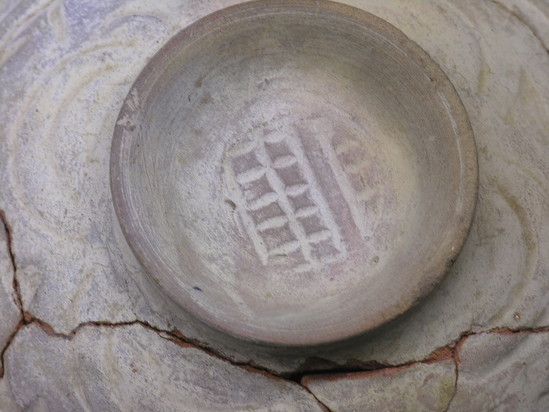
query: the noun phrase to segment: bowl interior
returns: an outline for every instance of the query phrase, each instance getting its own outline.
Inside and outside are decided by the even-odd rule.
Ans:
[[[365,12],[334,3],[283,2],[254,2],[223,10],[183,30],[155,56],[136,81],[122,109],[115,131],[111,172],[115,206],[127,238],[138,258],[171,298],[202,319],[237,336],[274,344],[305,345],[334,341],[364,332],[403,312],[433,287],[460,249],[470,224],[476,192],[476,161],[473,139],[463,107],[449,81],[427,55],[395,28]]]

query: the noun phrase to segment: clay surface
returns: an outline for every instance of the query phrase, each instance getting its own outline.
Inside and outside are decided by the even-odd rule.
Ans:
[[[349,1],[390,22],[426,50],[450,78],[465,105],[472,124],[479,155],[480,181],[479,201],[472,228],[464,248],[448,276],[417,308],[364,339],[337,349],[298,353],[290,356],[228,340],[188,318],[148,285],[147,278],[125,241],[114,214],[109,185],[109,150],[117,114],[132,83],[150,57],[174,34],[193,21],[235,1],[124,1],[112,2],[0,1],[0,207],[10,228],[9,252],[1,256],[13,256],[26,320],[10,332],[2,322],[4,375],[0,382],[0,410],[45,410],[43,395],[59,387],[70,388],[80,367],[73,342],[88,327],[81,327],[72,341],[43,333],[37,328],[67,335],[84,323],[97,322],[93,343],[103,349],[114,335],[108,326],[140,321],[180,337],[232,362],[264,367],[296,380],[314,370],[341,372],[397,367],[426,359],[439,347],[454,350],[468,372],[461,375],[458,363],[457,392],[449,407],[458,410],[483,381],[482,391],[496,410],[507,410],[495,401],[516,396],[527,411],[545,408],[546,373],[538,367],[549,359],[540,345],[549,322],[549,227],[549,67],[546,2],[532,1]],[[2,259],[2,316],[16,326],[18,317],[13,304],[11,259]],[[505,351],[499,335],[501,328],[529,333],[514,350]],[[151,357],[156,350],[180,350],[178,345],[143,330]],[[79,395],[71,388],[70,397],[50,395],[51,410],[60,410]],[[507,378],[482,380],[491,373],[485,365],[495,352],[494,371],[513,370]],[[473,343],[482,361],[467,363],[466,348]],[[111,359],[94,354],[97,370],[108,370]],[[67,360],[53,368],[45,363],[44,356],[51,354]],[[49,368],[52,380],[34,378],[42,368]],[[96,350],[82,341],[78,354]],[[241,369],[229,367],[228,383],[234,371],[241,380]],[[15,369],[25,357],[38,360]],[[120,352],[120,362],[125,362],[134,355]],[[332,404],[345,401],[334,396]],[[161,362],[150,367],[162,370]]]
[[[452,85],[427,54],[395,28],[359,9],[328,3],[321,5],[304,0],[296,2],[260,2],[224,9],[177,34],[149,62],[130,91],[117,118],[111,155],[111,185],[116,212],[130,246],[149,274],[178,305],[203,320],[238,337],[274,345],[322,345],[365,333],[402,313],[430,291],[456,257],[468,232],[476,200],[478,182],[476,149],[466,113]]]
[[[459,372],[457,386],[457,391],[447,411],[482,410],[507,411],[547,411],[549,407],[548,385],[549,375],[549,332],[540,333],[516,333],[486,334],[470,337],[465,340],[459,352]]]
[[[373,372],[305,377],[302,382],[307,388],[333,412],[392,411],[446,411],[455,391],[455,363],[450,359],[431,364],[419,363],[399,368],[392,368]],[[473,408],[464,410],[479,410]]]
[[[2,351],[6,348],[16,329],[16,327],[20,320],[21,314],[18,297],[15,291],[14,278],[13,256],[11,255],[10,244],[11,240],[9,232],[5,225],[0,220],[0,349]],[[3,365],[0,365],[0,376],[4,374]]]
[[[84,327],[71,340],[61,337],[50,338],[40,326],[32,325],[24,329],[15,339],[8,351],[7,368],[13,371],[9,378],[10,387],[18,387],[14,398],[18,407],[36,411],[72,411],[81,410],[104,411],[202,411],[251,410],[304,412],[309,411],[323,411],[313,396],[296,383],[286,381],[258,372],[253,373],[185,344],[176,344],[165,337],[140,325],[131,325],[113,328],[97,327]],[[71,365],[65,374],[60,374],[59,369],[65,365]],[[19,382],[28,382],[24,387],[19,387]]]

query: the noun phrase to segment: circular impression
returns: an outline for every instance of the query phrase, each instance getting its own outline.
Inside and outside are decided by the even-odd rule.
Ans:
[[[126,98],[115,126],[111,158],[111,185],[116,212],[128,242],[144,268],[170,298],[196,317],[235,336],[263,344],[290,346],[307,346],[334,342],[366,332],[399,315],[423,298],[441,279],[460,251],[471,224],[477,193],[477,161],[473,135],[463,105],[447,77],[421,48],[388,23],[356,8],[332,2],[274,0],[245,3],[218,11],[185,28],[169,41],[144,68]]]

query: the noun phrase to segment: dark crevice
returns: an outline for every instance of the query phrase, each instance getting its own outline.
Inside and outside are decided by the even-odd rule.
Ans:
[[[459,367],[460,361],[459,356],[459,352],[463,344],[468,337],[475,333],[469,332],[463,332],[460,336],[455,342],[452,352],[452,358],[454,362],[454,366],[455,370],[454,375],[455,379],[454,384],[454,391],[444,411],[444,412],[448,412],[454,399],[456,395],[458,390],[459,372]]]
[[[191,347],[202,351],[223,361],[228,362],[234,366],[240,367],[248,372],[260,374],[270,379],[279,380],[283,380],[295,384],[310,394],[318,403],[321,408],[326,412],[331,412],[331,410],[316,397],[306,386],[301,384],[300,380],[289,379],[283,374],[281,374],[263,367],[252,360],[245,362],[240,362],[230,358],[218,351],[208,347],[202,342],[186,337],[179,331],[176,328],[169,332],[156,328],[145,322],[138,322],[143,326],[159,334],[162,338],[167,339],[178,345],[185,347]]]
[[[193,348],[252,373],[257,373],[270,379],[289,382],[296,385],[311,394],[325,411],[330,412],[329,408],[317,399],[307,386],[307,380],[315,376],[319,377],[324,376],[332,378],[338,376],[343,377],[348,374],[357,373],[403,370],[420,363],[431,364],[452,359],[455,365],[455,390],[447,406],[446,411],[448,410],[457,391],[459,376],[459,351],[466,339],[470,336],[495,333],[500,334],[516,334],[545,333],[549,332],[549,326],[535,327],[522,327],[513,329],[506,327],[499,327],[480,332],[464,332],[454,341],[448,345],[437,349],[423,360],[406,362],[398,364],[392,364],[376,362],[365,362],[352,359],[342,365],[325,360],[324,366],[331,366],[321,370],[304,370],[292,373],[278,373],[261,366],[253,361],[243,362],[236,361],[216,350],[206,347],[202,342],[185,337],[176,329],[169,331],[153,326],[147,322],[138,320],[114,323],[106,321],[88,321],[80,324],[67,334],[57,332],[46,322],[33,316],[27,312],[24,312],[20,322],[9,340],[11,342],[18,330],[28,325],[37,325],[50,336],[67,340],[71,340],[77,334],[80,329],[87,327],[104,327],[113,328],[129,326],[138,324],[144,328],[153,331],[160,337],[185,348]],[[2,361],[4,353],[9,345],[2,351]]]
[[[542,333],[549,332],[549,326],[529,327],[523,326],[515,328],[503,327],[496,327],[488,330],[484,332],[480,332],[476,334],[482,334],[493,333],[513,335],[516,334]]]
[[[336,362],[314,356],[306,359],[295,371],[291,372],[282,373],[281,376],[288,380],[291,380],[299,383],[305,375],[317,375],[343,373],[349,373],[380,370],[387,368],[406,366],[405,364],[393,365],[386,362],[370,361],[363,361],[353,358],[349,359],[343,364],[339,364]]]
[[[326,376],[330,376],[339,375],[343,376],[357,373],[370,372],[376,372],[386,370],[405,369],[419,362],[415,361],[398,364],[380,364],[376,367],[372,366],[358,367],[349,367],[345,364],[338,367],[322,370],[312,370],[299,372],[280,374],[284,379],[298,383],[305,387],[308,378]]]
[[[14,331],[10,335],[0,353],[0,380],[4,375],[4,355],[18,331],[23,325],[23,305],[19,285],[16,274],[17,274],[17,267],[12,247],[12,229],[8,222],[5,214],[3,210],[0,210],[0,220],[3,224],[5,233],[7,254],[11,263],[13,274],[13,280],[14,302],[20,312],[19,321]]]
[[[144,321],[137,320],[125,322],[91,321],[82,323],[77,326],[68,334],[56,332],[53,327],[46,322],[24,311],[23,303],[17,278],[17,266],[12,247],[12,229],[7,220],[4,212],[0,210],[0,218],[5,228],[7,250],[13,269],[13,279],[14,301],[21,313],[19,322],[0,353],[0,378],[4,377],[4,354],[20,329],[31,324],[37,325],[50,336],[63,339],[70,340],[84,327],[108,327],[113,328],[129,326],[137,324],[156,333],[160,337],[183,347],[193,348],[252,373],[258,373],[270,379],[286,381],[296,385],[309,393],[325,411],[330,412],[329,408],[321,402],[307,386],[307,380],[315,376],[333,377],[338,375],[342,377],[347,374],[358,373],[403,370],[419,363],[429,364],[452,359],[455,365],[455,387],[454,392],[445,410],[448,411],[457,392],[459,377],[459,352],[460,348],[469,336],[493,333],[504,334],[524,334],[549,332],[549,326],[535,327],[520,327],[516,328],[500,327],[478,332],[463,332],[456,340],[445,346],[437,349],[423,360],[406,362],[398,364],[391,364],[384,362],[349,359],[345,364],[339,364],[333,361],[316,357],[310,357],[298,368],[292,372],[279,373],[268,369],[251,360],[244,362],[233,359],[210,347],[204,342],[186,337],[178,329],[163,330]]]
[[[4,357],[5,353],[9,347],[15,336],[20,329],[23,325],[23,323],[22,318],[14,330],[8,338],[5,345],[2,349],[0,353],[0,378],[1,380],[4,376]]]
[[[459,363],[459,356],[458,351],[461,346],[469,336],[488,334],[518,334],[545,333],[549,332],[549,326],[542,326],[538,327],[520,327],[516,328],[502,327],[498,327],[477,332],[469,331],[462,332],[459,337],[447,345],[439,348],[435,350],[425,358],[421,360],[416,360],[394,364],[384,362],[372,361],[361,361],[354,359],[350,359],[344,364],[339,364],[326,360],[320,359],[319,362],[323,360],[325,367],[319,368],[315,365],[309,364],[310,369],[299,369],[292,373],[282,373],[278,375],[285,379],[300,382],[306,377],[329,375],[331,376],[340,374],[342,375],[366,372],[376,372],[385,370],[406,369],[418,363],[431,364],[452,359],[456,364],[456,368]]]
[[[230,363],[235,366],[242,368],[250,372],[259,373],[270,378],[279,379],[284,379],[283,375],[258,364],[252,360],[248,360],[247,362],[239,361],[224,354],[220,351],[212,348],[204,342],[197,339],[193,339],[185,336],[179,330],[175,328],[170,331],[166,331],[152,326],[146,322],[140,322],[143,326],[157,332],[162,337],[184,347],[192,347],[201,350],[209,355]]]
[[[349,359],[345,364],[339,364],[333,361],[316,357],[309,357],[296,371],[279,373],[268,369],[251,360],[246,362],[238,361],[225,355],[221,351],[211,348],[204,342],[186,337],[178,329],[163,330],[144,321],[137,320],[125,322],[91,321],[82,323],[77,326],[68,334],[56,332],[53,327],[46,322],[24,311],[23,303],[17,278],[17,267],[12,247],[12,228],[8,223],[4,212],[0,210],[0,218],[5,228],[7,251],[13,267],[13,279],[14,301],[21,312],[19,323],[8,339],[5,346],[0,353],[0,378],[4,377],[4,354],[20,329],[31,324],[37,325],[50,336],[63,339],[70,340],[84,327],[106,327],[113,328],[129,326],[137,324],[156,333],[160,337],[183,347],[193,348],[252,373],[257,373],[274,380],[290,382],[300,387],[316,399],[320,407],[326,411],[330,412],[329,408],[317,399],[307,386],[307,380],[313,377],[340,375],[342,377],[347,374],[358,373],[403,370],[419,363],[429,364],[452,359],[455,365],[455,390],[445,410],[448,411],[457,392],[459,376],[459,349],[469,336],[493,333],[504,334],[521,334],[549,332],[549,326],[535,327],[520,327],[516,328],[500,327],[478,332],[464,332],[453,342],[432,352],[429,356],[422,360],[391,364],[384,362]]]
[[[476,333],[474,332],[463,332],[458,339],[454,342],[452,352],[452,359],[454,360],[455,368],[455,385],[454,392],[444,412],[448,412],[457,393],[459,382],[459,372],[460,358],[459,356],[461,348],[467,339],[471,336],[490,334],[517,335],[525,334],[544,333],[549,332],[549,326],[542,326],[538,327],[520,327],[516,328],[502,327],[498,327]]]
[[[205,347],[193,340],[185,337],[178,330],[167,331],[153,326],[146,322],[138,320],[127,322],[121,322],[115,323],[103,321],[91,321],[80,324],[69,333],[65,334],[56,332],[49,324],[40,319],[36,318],[29,314],[25,313],[22,321],[18,328],[33,324],[39,326],[44,332],[50,336],[67,340],[72,340],[80,329],[87,327],[104,327],[113,328],[130,326],[137,324],[156,333],[162,338],[170,341],[184,348],[193,348],[243,369],[250,373],[257,373],[270,379],[289,382],[296,385],[310,394],[318,403],[321,408],[327,412],[331,412],[329,408],[317,399],[315,395],[306,387],[297,382],[283,378],[281,375],[260,366],[251,361],[245,363],[236,361],[225,356],[219,352]]]
[[[72,340],[79,331],[86,327],[97,327],[116,328],[137,325],[154,332],[162,338],[170,341],[182,347],[197,349],[211,356],[251,372],[260,374],[276,380],[281,380],[285,379],[278,374],[256,364],[252,361],[248,362],[239,362],[224,355],[220,352],[204,346],[203,344],[192,339],[187,338],[175,329],[171,331],[164,330],[154,326],[145,321],[137,320],[124,322],[92,321],[85,322],[80,324],[67,334],[57,332],[48,323],[25,312],[20,328],[29,325],[37,325],[49,336],[66,340]]]
[[[316,395],[305,385],[303,384],[298,384],[316,400],[320,407],[320,408],[324,410],[324,412],[332,412],[332,410],[326,405],[318,399]]]
[[[398,363],[399,364],[382,363],[375,361],[361,361],[354,359],[350,359],[345,364],[330,368],[319,370],[314,369],[288,374],[281,375],[286,379],[306,384],[307,379],[317,376],[349,375],[349,374],[369,372],[373,373],[391,370],[404,370],[421,363],[426,364],[430,364],[440,362],[446,360],[453,359],[453,349],[454,343],[437,349],[424,359]]]
[[[10,259],[13,270],[13,288],[15,295],[15,303],[20,310],[23,311],[23,304],[19,285],[16,274],[17,272],[17,267],[14,253],[12,247],[12,229],[8,222],[5,214],[3,210],[0,210],[0,219],[4,225],[6,237],[7,249],[8,255]]]
[[[544,50],[549,54],[549,49],[545,45],[543,40],[539,36],[536,28],[532,26],[522,13],[509,8],[504,4],[499,1],[495,0],[491,0],[493,4],[494,4],[505,10],[514,17],[521,23],[529,29],[533,35],[539,42]]]

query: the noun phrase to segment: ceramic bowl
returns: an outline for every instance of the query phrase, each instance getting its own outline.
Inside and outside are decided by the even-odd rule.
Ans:
[[[440,280],[459,253],[471,223],[477,192],[477,162],[473,136],[464,107],[450,81],[425,52],[392,25],[362,10],[332,2],[275,0],[245,3],[215,12],[180,31],[156,54],[139,75],[122,106],[114,132],[111,163],[111,183],[115,209],[125,235],[138,260],[170,299],[204,322],[230,334],[262,344],[296,346],[327,344],[364,333],[399,315],[423,298]]]

